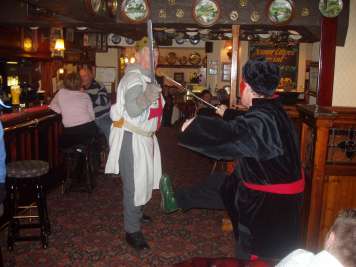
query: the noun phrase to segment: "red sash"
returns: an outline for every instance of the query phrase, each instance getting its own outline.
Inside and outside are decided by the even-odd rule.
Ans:
[[[303,169],[301,172],[301,178],[295,182],[283,184],[270,184],[266,185],[247,183],[249,182],[243,182],[243,185],[247,188],[251,189],[252,190],[266,192],[275,194],[279,194],[292,195],[304,192],[305,180],[304,173]]]

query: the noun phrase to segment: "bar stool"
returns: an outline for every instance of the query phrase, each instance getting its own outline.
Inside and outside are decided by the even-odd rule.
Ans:
[[[43,188],[43,181],[47,176],[49,169],[49,164],[46,162],[38,160],[24,160],[22,161],[15,161],[7,164],[7,178],[10,201],[10,219],[8,229],[8,237],[7,244],[9,250],[13,250],[14,242],[19,241],[26,241],[41,240],[43,249],[48,247],[48,236],[51,232],[48,214],[46,197]],[[23,206],[19,205],[19,199],[22,193],[25,193],[24,188],[26,187],[26,193],[28,192],[32,193],[32,197],[35,202],[29,205]],[[28,229],[31,228],[40,228],[40,235],[36,236],[20,236],[20,229]],[[30,215],[22,215],[24,214],[17,211],[27,209],[31,212]],[[30,223],[21,223],[21,219],[29,219]],[[37,214],[31,215],[33,209],[37,209]],[[31,191],[27,189],[31,187]],[[35,222],[31,222],[34,218]]]
[[[93,173],[93,163],[94,145],[94,141],[87,144],[80,144],[65,148],[60,149],[64,155],[64,161],[66,174],[65,179],[62,183],[62,193],[70,191],[82,191],[86,192],[91,193],[96,185],[96,182]],[[77,186],[74,185],[77,181]],[[75,175],[80,177],[74,177]]]

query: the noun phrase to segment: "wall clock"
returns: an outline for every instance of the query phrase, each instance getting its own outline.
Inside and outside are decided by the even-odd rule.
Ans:
[[[118,9],[119,5],[118,0],[106,0],[106,4],[108,12],[111,17],[116,17],[116,16]]]
[[[121,14],[124,20],[125,20],[132,23],[140,23],[144,21],[149,17],[150,13],[150,7],[148,1],[149,0],[124,0],[121,5]]]
[[[218,0],[195,0],[193,4],[192,14],[195,21],[202,26],[207,27],[212,25],[216,23],[219,19],[221,10],[220,7]]]
[[[343,6],[343,1],[341,0],[320,0],[319,3],[319,9],[322,15],[326,17],[332,18],[338,16],[342,10]]]
[[[102,4],[102,0],[85,0],[85,5],[89,12],[93,15],[97,15],[100,11],[103,3]]]
[[[269,19],[272,23],[277,24],[287,24],[292,18],[294,14],[294,4],[292,0],[270,0],[268,4],[267,3],[267,8],[266,12]]]

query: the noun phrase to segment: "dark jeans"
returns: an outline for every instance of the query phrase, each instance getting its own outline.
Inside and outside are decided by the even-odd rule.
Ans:
[[[87,144],[91,142],[97,135],[98,133],[98,129],[94,121],[80,125],[72,127],[68,127],[64,128],[63,133],[63,134],[60,138],[59,142],[61,147],[64,148],[70,147],[76,145],[83,144]]]

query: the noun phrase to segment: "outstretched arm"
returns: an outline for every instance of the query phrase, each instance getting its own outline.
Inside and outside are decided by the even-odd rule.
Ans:
[[[143,86],[139,84],[138,84],[128,90],[125,95],[125,106],[126,110],[130,117],[136,117],[138,116],[145,110],[156,100],[159,98],[161,91],[161,87],[157,85],[153,84],[148,84],[146,89],[147,90],[143,91]]]

